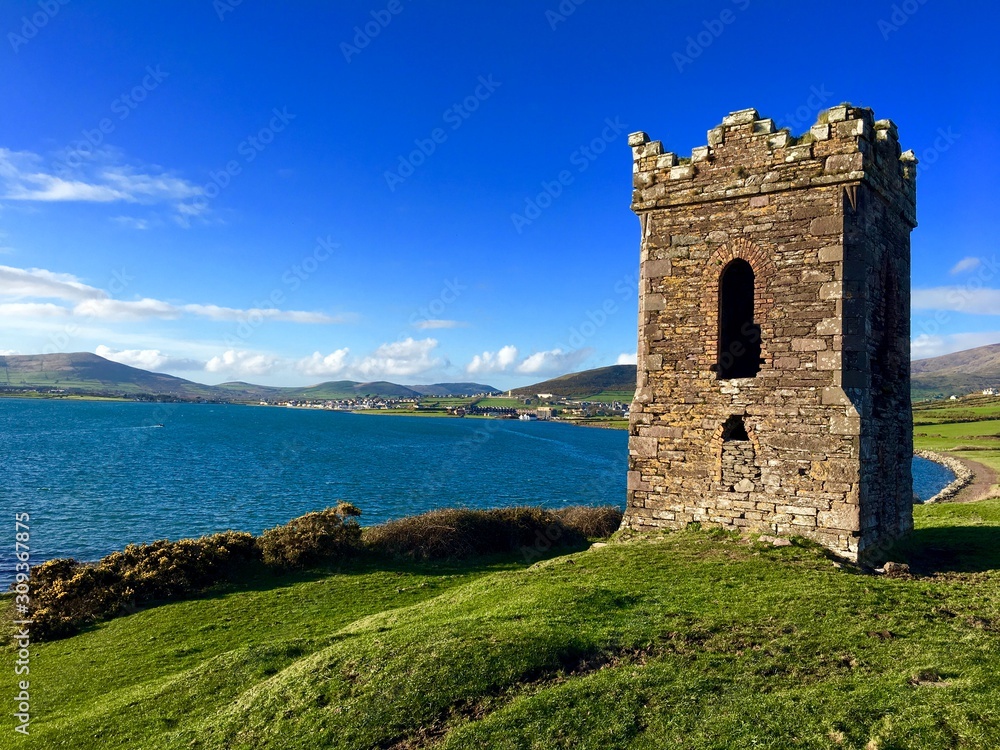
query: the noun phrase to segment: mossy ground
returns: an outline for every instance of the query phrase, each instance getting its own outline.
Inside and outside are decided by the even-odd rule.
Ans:
[[[75,637],[31,648],[32,721],[29,740],[14,734],[10,717],[0,745],[45,748],[233,748],[858,748],[1000,748],[1000,500],[974,504],[916,507],[917,531],[896,557],[912,560],[919,575],[889,579],[834,565],[825,552],[811,545],[774,548],[710,531],[685,531],[619,542],[535,563],[516,561],[451,565],[358,563],[340,570],[256,579],[195,601],[164,605],[106,623]],[[5,670],[3,693],[14,695],[12,670]]]

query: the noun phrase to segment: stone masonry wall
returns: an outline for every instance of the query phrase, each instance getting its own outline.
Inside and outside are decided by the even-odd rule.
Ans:
[[[901,155],[895,126],[887,120],[875,122],[869,110],[844,105],[831,109],[798,141],[753,110],[736,111],[708,133],[708,145],[694,149],[690,160],[681,160],[641,132],[629,136],[634,158],[633,209],[641,220],[638,384],[630,424],[627,527],[681,527],[693,522],[811,537],[850,559],[874,559],[888,542],[912,528],[909,390],[909,233],[915,225],[915,160],[910,152]],[[720,275],[737,258],[753,269],[753,324],[760,326],[760,368],[755,377],[720,379]],[[748,439],[727,440],[724,425],[741,419]]]

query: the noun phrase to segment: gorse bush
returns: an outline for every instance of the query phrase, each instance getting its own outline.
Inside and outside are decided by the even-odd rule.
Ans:
[[[572,506],[556,510],[554,514],[568,527],[574,529],[586,537],[591,538],[608,538],[617,531],[622,523],[623,513],[618,507],[607,505],[594,507],[590,506]]]
[[[100,566],[120,575],[125,597],[141,600],[171,599],[191,594],[228,577],[248,563],[260,560],[261,556],[254,537],[250,533],[229,531],[196,539],[185,539],[175,542],[159,541],[146,545],[129,545],[123,551],[113,553],[100,561]]]
[[[317,512],[308,513],[285,524],[265,531],[258,540],[265,564],[281,568],[301,568],[352,556],[361,549],[361,529],[355,518],[361,515],[360,509],[347,503],[340,503],[336,507]]]
[[[194,540],[188,539],[175,542],[159,541],[144,545],[130,545],[94,564],[83,564],[71,559],[52,560],[32,569],[30,577],[32,633],[39,638],[56,638],[70,635],[89,623],[123,614],[144,602],[186,597],[227,578],[237,570],[262,558],[253,535],[241,532],[226,532]]]
[[[365,544],[376,553],[415,560],[464,559],[471,557],[523,552],[538,549],[545,551],[551,548],[581,545],[585,540],[580,532],[566,525],[552,512],[529,506],[490,510],[445,509],[402,519],[366,529],[364,533]]]
[[[88,624],[126,614],[147,603],[187,598],[262,565],[278,570],[300,569],[353,559],[368,551],[378,556],[416,560],[459,560],[492,555],[517,554],[526,560],[539,559],[553,549],[582,547],[588,538],[610,536],[621,522],[621,512],[615,507],[590,508],[577,506],[554,511],[523,507],[489,510],[452,509],[435,511],[362,530],[357,521],[360,509],[342,502],[335,507],[304,515],[255,537],[248,533],[231,531],[195,539],[127,546],[95,563],[81,563],[72,559],[52,560],[32,568],[28,582],[31,594],[29,614],[33,637],[44,640],[70,636]]]

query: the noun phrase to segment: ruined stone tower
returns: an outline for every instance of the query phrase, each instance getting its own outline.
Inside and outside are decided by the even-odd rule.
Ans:
[[[889,120],[874,121],[871,110],[842,104],[824,113],[806,135],[796,139],[751,109],[734,112],[708,133],[708,143],[682,160],[640,131],[629,136],[634,158],[633,208],[641,222],[641,266],[637,389],[630,422],[627,527],[683,527],[692,522],[812,538],[851,560],[876,561],[891,541],[912,529],[912,434],[909,381],[910,232],[915,226],[915,157],[900,151],[896,126]]]

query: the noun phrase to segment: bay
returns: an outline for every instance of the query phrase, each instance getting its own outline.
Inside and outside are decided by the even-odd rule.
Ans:
[[[617,430],[583,428],[559,423],[370,415],[315,410],[229,405],[125,403],[0,398],[0,506],[9,538],[0,531],[0,586],[6,589],[14,573],[14,513],[29,513],[31,561],[36,564],[58,556],[92,561],[128,544],[191,537],[232,529],[255,533],[344,499],[361,508],[366,526],[443,507],[484,508],[523,505],[557,508],[575,504],[624,506],[627,463],[627,433]],[[940,465],[914,457],[914,488],[921,501],[933,495],[954,477]]]
[[[0,399],[0,459],[3,468],[0,504],[9,538],[0,531],[0,585],[7,587],[14,569],[14,513],[30,514],[30,551],[33,564],[59,556],[92,561],[127,544],[197,536],[229,529],[258,533],[304,513],[347,501],[361,508],[365,526],[442,507],[480,508],[522,505],[556,508],[575,504],[624,506],[628,441],[625,431],[583,428],[557,423],[354,414],[343,412],[253,406]]]

